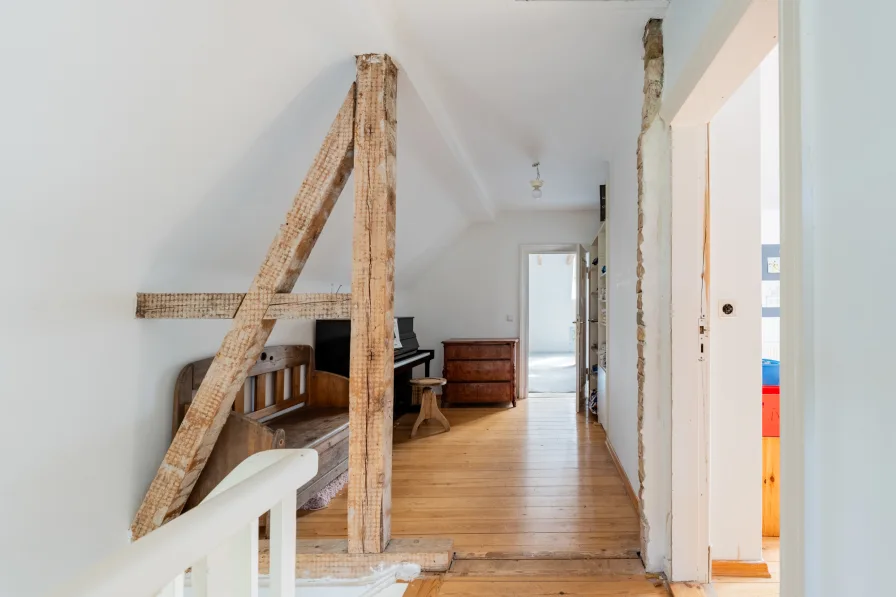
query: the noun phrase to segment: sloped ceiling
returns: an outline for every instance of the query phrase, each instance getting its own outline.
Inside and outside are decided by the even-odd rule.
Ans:
[[[488,192],[499,209],[579,209],[597,206],[599,185],[607,182],[608,164],[622,139],[630,142],[639,133],[626,118],[620,118],[620,108],[628,104],[640,105],[643,74],[641,38],[647,19],[663,15],[663,3],[590,1],[564,2],[541,2],[458,0],[435,2],[398,0],[396,27],[420,63],[425,63],[462,140],[469,149],[474,167],[480,174]],[[543,199],[532,200],[528,180],[535,177],[532,162],[541,161],[541,174],[545,181]]]
[[[615,141],[638,130],[613,118],[618,106],[641,100],[640,34],[646,20],[659,11],[629,2],[519,2],[511,0],[363,0],[239,2],[206,1],[183,3],[58,3],[52,11],[31,10],[23,4],[4,8],[4,70],[9,76],[4,123],[7,223],[18,226],[39,225],[46,204],[63,231],[54,239],[89,256],[115,241],[124,274],[142,290],[240,291],[250,282],[354,75],[354,53],[391,51],[402,69],[399,90],[397,281],[400,287],[473,221],[489,219],[502,209],[562,209],[595,206]],[[351,182],[309,261],[298,287],[324,289],[349,283],[351,241]],[[530,197],[531,162],[540,158],[546,183],[544,199],[536,204]],[[63,223],[87,217],[96,231]],[[67,268],[59,274],[76,280],[81,271]],[[36,256],[52,246],[33,246]]]

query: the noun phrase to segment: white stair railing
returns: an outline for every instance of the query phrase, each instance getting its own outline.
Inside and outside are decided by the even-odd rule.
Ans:
[[[315,450],[292,450],[282,449],[257,453],[236,467],[201,504],[119,551],[51,594],[60,597],[183,597],[184,570],[192,567],[191,581],[194,597],[256,597],[258,593],[258,518],[270,509],[271,513],[269,596],[276,597],[295,597],[296,527],[296,490],[317,475],[318,455]]]

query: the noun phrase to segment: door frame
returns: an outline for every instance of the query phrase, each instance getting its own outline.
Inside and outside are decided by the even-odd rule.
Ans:
[[[519,399],[528,398],[528,360],[529,338],[529,255],[534,254],[577,254],[580,243],[566,243],[562,244],[520,244],[519,261],[520,296],[519,305],[519,320],[520,352],[519,356],[520,362],[518,369],[520,377],[518,385],[519,391]]]
[[[700,356],[702,343],[705,356],[712,335],[700,336],[700,315],[708,313],[709,305],[705,298],[709,288],[711,267],[704,262],[706,209],[709,199],[708,124],[727,99],[767,56],[778,36],[778,7],[775,0],[730,0],[717,9],[697,49],[687,63],[674,89],[665,89],[660,115],[670,126],[672,152],[672,294],[669,306],[672,313],[672,461],[670,566],[667,573],[671,581],[693,581],[708,583],[711,578],[711,549],[709,533],[710,503],[710,415],[711,401],[707,380],[708,358]],[[783,67],[789,52],[782,41],[780,45],[782,92],[788,71]],[[781,101],[781,123],[801,117]],[[782,185],[788,156],[782,145],[781,159]],[[782,256],[785,243],[791,242],[783,226],[781,233]],[[782,316],[782,359],[787,324]],[[782,186],[781,204],[783,214],[786,192]],[[786,132],[782,123],[782,142]],[[782,300],[785,281],[782,275]]]

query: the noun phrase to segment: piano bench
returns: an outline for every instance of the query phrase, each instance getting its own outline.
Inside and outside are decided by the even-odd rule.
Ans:
[[[416,378],[409,381],[416,396],[419,391],[421,400],[420,404],[421,406],[419,415],[413,426],[411,433],[411,439],[416,436],[418,429],[422,422],[428,419],[434,419],[440,422],[446,431],[450,431],[450,424],[446,417],[440,412],[433,389],[436,387],[444,386],[448,381],[443,378]]]

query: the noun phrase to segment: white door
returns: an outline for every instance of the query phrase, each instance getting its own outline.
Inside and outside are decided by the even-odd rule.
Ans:
[[[575,345],[576,353],[576,412],[581,412],[586,399],[586,389],[588,354],[588,348],[586,334],[587,326],[588,274],[587,251],[580,244],[577,248],[576,261],[576,292],[577,296],[575,329],[576,339]]]

